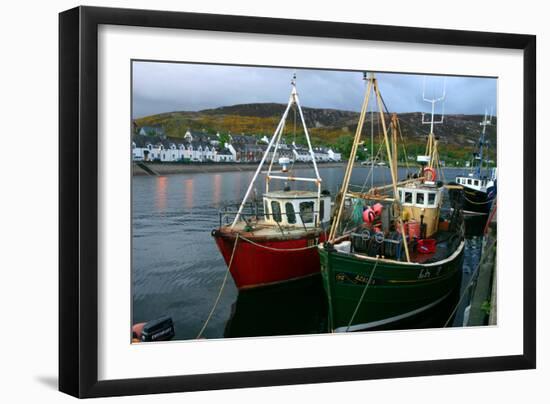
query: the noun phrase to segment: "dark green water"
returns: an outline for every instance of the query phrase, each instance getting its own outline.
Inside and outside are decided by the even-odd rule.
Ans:
[[[138,176],[132,179],[133,210],[132,283],[133,292],[132,317],[134,323],[151,320],[166,314],[173,318],[177,339],[191,339],[196,337],[208,315],[224,278],[226,266],[210,234],[211,230],[219,225],[218,210],[228,204],[240,203],[254,172],[229,172],[231,173],[182,174],[159,177]],[[325,332],[327,305],[320,278],[316,277],[270,288],[238,293],[230,276],[217,308],[202,336],[211,338],[303,334]],[[439,327],[445,322],[459,297],[454,295],[447,304],[439,307],[426,318],[416,319],[405,327]],[[463,284],[467,283],[480,258],[481,237],[468,235],[463,272]],[[343,177],[344,168],[321,168],[320,173],[327,188],[334,196]],[[374,185],[391,182],[388,167],[375,168]],[[353,170],[352,184],[363,185],[370,168],[364,167]],[[445,169],[445,178],[449,180],[463,170]],[[459,307],[453,324],[461,325],[463,307]],[[263,178],[257,182],[257,194],[261,195],[263,188]],[[297,171],[299,175],[312,176],[310,171]],[[400,176],[405,176],[406,170],[400,168]]]

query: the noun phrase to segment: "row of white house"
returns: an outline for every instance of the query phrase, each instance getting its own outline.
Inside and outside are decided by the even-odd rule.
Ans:
[[[215,135],[210,135],[205,132],[192,132],[188,130],[183,139],[169,138],[160,127],[145,127],[137,131],[132,142],[132,157],[134,161],[147,161],[170,162],[186,161],[197,162],[256,162],[260,160],[265,152],[269,139],[265,137],[258,141],[256,137],[252,136],[237,135],[231,136],[229,142],[222,145],[219,133]],[[281,143],[278,152],[278,157],[287,157],[291,160],[302,162],[310,162],[312,158],[308,150],[301,146],[295,144],[289,145]],[[341,161],[341,155],[331,149],[318,147],[313,150],[316,162]],[[269,153],[268,158],[272,158],[272,153]]]
[[[184,161],[201,162],[235,162],[235,155],[227,148],[221,149],[211,145],[206,144],[178,143],[169,143],[167,146],[164,142],[152,143],[148,143],[138,146],[135,141],[132,144],[132,157],[134,161],[149,161],[172,162]]]
[[[316,148],[314,150],[314,155],[316,162],[337,162],[341,161],[341,154],[333,151],[332,149]],[[299,148],[294,148],[293,150],[295,161],[304,162],[308,162],[312,161],[311,155],[307,149]]]

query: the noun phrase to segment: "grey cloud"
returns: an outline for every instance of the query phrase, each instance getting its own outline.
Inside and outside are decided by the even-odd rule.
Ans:
[[[192,111],[244,103],[268,102],[287,103],[291,79],[294,69],[176,63],[144,62],[133,62],[133,116],[137,117],[172,111]],[[356,111],[360,109],[364,92],[364,84],[361,72],[296,69],[298,90],[302,104],[309,107],[342,109]],[[440,96],[443,86],[443,76],[425,76],[408,74],[377,73],[382,94],[389,109],[396,112],[429,111],[430,105],[422,101],[423,84],[426,79],[426,95]],[[496,92],[497,80],[492,78],[445,77],[446,88],[445,113],[484,113],[486,108],[496,108]]]

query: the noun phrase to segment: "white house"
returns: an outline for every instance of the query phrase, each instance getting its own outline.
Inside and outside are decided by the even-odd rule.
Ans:
[[[141,127],[138,133],[142,136],[154,136],[165,137],[165,133],[163,129],[161,127],[153,126],[143,126],[145,127]]]
[[[311,161],[311,156],[308,151],[300,150],[298,150],[294,148],[293,151],[295,157],[295,161],[302,162],[307,162]]]
[[[341,153],[334,152],[332,149],[329,149],[327,153],[330,161],[338,162],[341,161]]]
[[[216,162],[235,162],[235,158],[231,151],[229,149],[225,148],[220,150],[216,151],[213,159]]]
[[[132,160],[135,161],[141,161],[145,160],[143,152],[145,148],[139,147],[138,148],[136,142],[133,141],[132,144]]]

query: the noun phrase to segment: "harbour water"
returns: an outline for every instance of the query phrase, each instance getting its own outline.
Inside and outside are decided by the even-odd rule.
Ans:
[[[135,176],[132,182],[132,217],[133,221],[132,256],[132,317],[134,323],[151,320],[167,314],[173,319],[176,333],[175,339],[183,340],[196,338],[210,312],[226,273],[227,268],[211,236],[211,230],[219,226],[219,209],[229,204],[239,204],[254,173],[236,172],[193,174],[178,174],[157,177]],[[325,332],[327,325],[327,304],[319,276],[274,287],[238,293],[230,275],[218,305],[202,337],[213,338],[303,334]],[[375,167],[373,178],[368,177],[370,166],[354,169],[351,184],[367,187],[392,182],[388,167]],[[468,235],[463,270],[463,286],[467,284],[480,259],[482,245],[480,236]],[[424,319],[418,319],[407,327],[436,327],[445,324],[458,300],[458,294]],[[344,167],[321,168],[320,173],[327,190],[334,196],[342,180]],[[465,306],[463,301],[450,324],[457,326],[462,324],[462,313]],[[462,173],[463,169],[444,169],[444,176],[449,180]],[[260,198],[263,190],[263,177],[255,184],[256,194]],[[311,176],[311,171],[299,170],[296,175]],[[406,168],[400,168],[400,178],[406,176]],[[272,189],[283,186],[273,181]],[[300,183],[302,189],[308,185]]]

